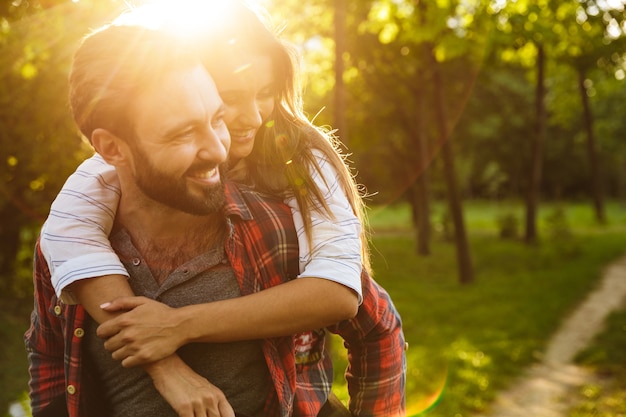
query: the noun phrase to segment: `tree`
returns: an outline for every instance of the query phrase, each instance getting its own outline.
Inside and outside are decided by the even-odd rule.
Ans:
[[[406,89],[414,95],[402,101],[406,108],[412,110],[414,116],[419,103],[427,96],[431,99],[430,118],[422,117],[412,123],[415,128],[421,130],[423,134],[411,134],[411,128],[405,130],[403,149],[431,149],[441,152],[449,211],[453,222],[460,282],[464,283],[473,281],[473,270],[463,215],[461,193],[457,182],[451,129],[463,108],[475,77],[476,61],[480,61],[485,39],[479,31],[472,32],[474,17],[479,15],[480,3],[474,10],[463,10],[463,4],[455,2],[443,4],[418,2],[414,3],[376,2],[372,8],[367,26],[369,31],[378,35],[381,56],[388,55],[384,66],[396,71],[388,76],[391,84],[389,94],[396,94],[395,100],[399,101],[398,89]],[[420,196],[420,186],[410,188],[410,195],[417,229],[427,232],[427,226],[420,223],[420,210],[427,206],[423,192]],[[396,159],[404,159],[406,165],[417,166],[420,174],[424,172],[426,158],[424,154],[414,157],[414,152],[406,152],[396,155]],[[422,140],[425,135],[434,135],[436,146],[426,148]],[[365,73],[364,78],[370,80],[370,86],[380,82],[380,73],[373,74]],[[391,64],[391,55],[395,50],[400,52],[397,65]],[[370,42],[367,52],[371,57],[373,48]],[[424,122],[433,119],[433,124]],[[418,85],[415,81],[420,81],[424,85]]]
[[[67,103],[67,78],[71,56],[78,41],[93,23],[101,19],[107,5],[111,11],[112,4],[59,2],[55,8],[53,2],[26,2],[2,3],[0,19],[3,29],[0,33],[0,54],[4,63],[0,67],[0,104],[3,110],[0,114],[0,210],[0,290],[11,299],[24,295],[31,280],[28,272],[34,240],[43,221],[47,215],[50,204],[68,175],[90,151],[81,140],[70,116]]]
[[[578,197],[588,177],[593,177],[590,154],[581,144],[588,143],[580,96],[576,102],[577,78],[571,77],[576,55],[590,57],[585,78],[599,167],[608,173],[597,182],[614,194],[626,181],[623,171],[624,147],[619,138],[624,123],[609,102],[615,103],[621,95],[624,75],[617,58],[622,56],[615,38],[602,50],[607,37],[599,35],[611,28],[621,30],[624,10],[609,10],[607,2],[550,0],[505,2],[483,1],[420,1],[366,0],[346,3],[346,26],[343,81],[346,89],[345,114],[350,134],[350,148],[362,181],[377,194],[372,201],[385,205],[405,198],[411,205],[418,252],[428,253],[428,198],[450,197],[450,185],[446,185],[446,160],[455,164],[454,175],[460,202],[464,197],[523,198],[526,206],[527,241],[536,241],[539,202],[543,197],[561,198]],[[307,15],[316,15],[316,20],[295,35],[305,40],[305,56],[311,73],[305,102],[314,107],[313,114],[333,100],[332,56],[320,51],[332,34],[333,1],[317,0],[301,5],[293,0],[274,1],[293,7],[282,15],[289,16],[304,7]],[[437,122],[434,70],[439,70],[443,88],[439,97],[443,105],[445,125]],[[452,157],[445,158],[444,143],[452,143]],[[609,61],[615,61],[612,80],[607,68]],[[321,114],[317,121],[329,120]],[[612,155],[604,149],[616,150]]]
[[[577,82],[581,100],[581,108],[587,140],[587,153],[590,170],[590,189],[597,220],[602,223],[605,218],[599,157],[596,145],[591,107],[587,99],[586,72],[595,67],[600,56],[617,52],[616,43],[607,38],[606,33],[610,25],[619,26],[616,14],[623,21],[624,10],[614,10],[604,3],[600,4],[592,0],[576,2],[566,2],[550,0],[542,0],[538,2],[519,1],[514,3],[509,3],[498,12],[501,20],[513,26],[514,42],[509,41],[519,53],[519,62],[532,62],[535,67],[534,73],[536,78],[535,109],[535,133],[532,141],[531,166],[526,197],[526,217],[525,240],[531,244],[537,241],[536,216],[541,188],[543,155],[548,124],[546,105],[545,69],[549,59],[556,63],[567,62],[576,68],[578,78]],[[532,61],[528,59],[528,50],[535,51]],[[592,18],[602,13],[602,17]]]
[[[586,139],[586,148],[590,173],[589,190],[593,204],[596,221],[601,224],[606,222],[606,217],[604,205],[604,189],[601,168],[601,161],[602,157],[598,148],[595,132],[593,111],[589,96],[591,83],[588,75],[602,58],[608,58],[623,51],[625,45],[624,32],[618,29],[626,19],[624,7],[620,10],[616,8],[612,8],[607,4],[589,0],[581,3],[579,7],[575,8],[567,4],[561,5],[559,9],[562,17],[559,23],[563,26],[561,41],[558,50],[560,60],[573,67],[577,74],[577,82],[580,99],[581,113]]]
[[[442,145],[441,147],[444,164],[444,169],[447,187],[449,208],[453,221],[459,279],[462,284],[471,283],[474,279],[474,275],[466,229],[463,214],[461,198],[457,180],[452,143],[448,129],[448,117],[446,113],[446,108],[443,99],[444,93],[442,77],[439,66],[433,53],[430,57],[433,78],[433,85],[434,93],[433,102],[435,108],[437,129],[439,133],[439,140]]]
[[[545,58],[544,45],[539,42],[536,46],[537,53],[536,60],[536,78],[535,101],[535,131],[532,138],[531,157],[531,166],[528,190],[526,200],[525,242],[530,243],[536,243],[537,239],[537,217],[538,205],[541,183],[543,156],[543,149],[546,138],[546,120],[545,97],[546,93],[545,82]]]
[[[346,98],[346,93],[344,81],[344,56],[346,49],[345,45],[346,21],[346,12],[347,14],[346,0],[334,0],[334,35],[335,51],[334,66],[335,76],[334,99],[334,126],[338,131],[342,139],[343,144],[347,147],[349,147],[346,118],[345,114]]]

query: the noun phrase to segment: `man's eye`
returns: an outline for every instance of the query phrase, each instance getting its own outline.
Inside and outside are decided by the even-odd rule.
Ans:
[[[221,127],[225,125],[225,121],[224,116],[222,116],[220,115],[214,119],[212,124],[214,128],[215,127]]]
[[[174,138],[185,138],[190,136],[194,134],[195,130],[194,128],[190,128],[185,130],[184,130],[174,135]]]

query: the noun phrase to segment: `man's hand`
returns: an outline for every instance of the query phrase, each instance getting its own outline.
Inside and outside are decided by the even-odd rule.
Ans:
[[[97,330],[97,336],[106,339],[104,346],[112,355],[112,359],[121,361],[123,367],[130,367],[152,363],[171,355],[185,342],[184,335],[180,335],[180,326],[176,320],[175,309],[164,304],[145,297],[121,297],[101,307],[108,312],[127,311],[127,312],[107,321],[99,326]]]
[[[170,405],[180,417],[235,417],[234,411],[221,390],[196,373],[190,368],[176,355],[172,355],[156,364],[148,365],[144,368],[150,375],[157,390]]]

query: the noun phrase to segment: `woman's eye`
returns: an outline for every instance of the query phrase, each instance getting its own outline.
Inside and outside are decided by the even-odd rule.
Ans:
[[[272,88],[268,88],[259,92],[259,93],[257,96],[258,98],[263,99],[274,98],[274,91]]]
[[[221,97],[223,102],[227,105],[231,105],[237,102],[237,97],[232,95],[222,95]]]

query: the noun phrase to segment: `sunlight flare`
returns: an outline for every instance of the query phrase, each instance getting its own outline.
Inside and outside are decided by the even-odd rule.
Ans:
[[[182,38],[192,38],[213,27],[218,28],[229,24],[238,17],[229,13],[228,2],[221,0],[155,0],[144,2],[133,9],[131,13],[123,15],[116,19],[115,24],[137,24],[149,28],[169,31]]]

